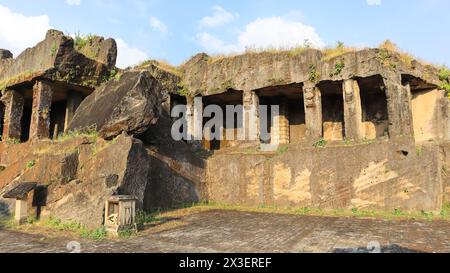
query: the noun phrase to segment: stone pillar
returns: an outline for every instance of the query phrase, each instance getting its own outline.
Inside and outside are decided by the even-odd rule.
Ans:
[[[203,139],[203,101],[202,97],[199,96],[194,98],[194,111],[193,116],[194,122],[193,127],[194,125],[194,140],[197,141],[202,141]]]
[[[193,98],[187,98],[187,107],[186,112],[188,137],[188,141],[192,141],[196,143],[203,140],[203,101],[201,96]]]
[[[15,208],[15,218],[14,216],[15,221],[19,223],[20,224],[24,223],[27,220],[28,216],[28,202],[26,198],[22,200],[20,199],[16,199]]]
[[[343,85],[344,107],[345,136],[350,139],[355,140],[359,140],[363,138],[364,134],[364,129],[362,119],[362,107],[361,102],[360,89],[357,81],[352,79],[344,80]]]
[[[49,138],[50,134],[50,115],[52,99],[52,87],[48,83],[41,81],[37,81],[33,88],[33,101],[31,122],[30,131],[30,139],[42,139]]]
[[[278,145],[289,144],[290,136],[289,131],[288,102],[287,98],[283,98],[279,100],[279,114],[274,113],[272,126],[271,133],[271,145]]]
[[[82,94],[78,92],[73,91],[69,91],[67,97],[67,102],[65,118],[64,131],[66,131],[75,114],[75,112],[81,103],[83,98]]]
[[[187,130],[187,139],[188,141],[192,141],[193,140],[194,132],[195,131],[194,128],[195,121],[194,120],[194,98],[187,97],[186,110]]]
[[[21,131],[22,127],[21,122],[23,114],[24,104],[24,99],[23,95],[19,92],[15,90],[7,90],[1,99],[5,106],[4,116],[3,131],[3,135],[2,133],[3,138],[15,139],[20,140],[21,138]]]
[[[306,137],[310,139],[320,139],[323,135],[323,128],[322,109],[321,92],[319,88],[315,84],[310,82],[306,82],[303,87],[304,95],[305,118],[306,128]]]
[[[389,121],[389,133],[391,137],[396,138],[401,137],[414,138],[414,133],[412,113],[411,95],[411,91],[409,83],[403,86],[400,74],[388,73],[390,74],[383,75],[384,82],[386,89],[387,102]]]
[[[244,109],[243,118],[243,132],[245,136],[246,141],[259,141],[260,136],[259,123],[259,97],[255,91],[245,91],[243,94],[243,111]]]

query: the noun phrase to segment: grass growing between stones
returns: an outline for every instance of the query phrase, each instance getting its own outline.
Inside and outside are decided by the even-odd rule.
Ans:
[[[193,214],[215,210],[223,210],[247,212],[283,214],[302,216],[335,217],[366,218],[371,218],[389,220],[408,220],[431,221],[450,221],[450,203],[446,204],[440,213],[434,213],[425,211],[411,212],[407,212],[397,209],[392,211],[364,210],[355,208],[351,209],[325,209],[305,207],[301,208],[285,208],[266,206],[254,207],[242,205],[235,205],[212,202],[205,202],[186,206],[187,207],[173,210],[163,210],[157,211],[150,215],[156,219],[168,219],[179,218]]]
[[[100,241],[106,239],[108,235],[104,227],[97,229],[92,230],[87,228],[83,225],[77,222],[73,221],[64,222],[58,219],[53,217],[43,220],[39,220],[30,217],[24,225],[19,225],[11,218],[0,216],[0,229],[2,228],[33,234],[46,235],[44,236],[51,237],[65,236],[76,237],[80,237],[96,241]]]

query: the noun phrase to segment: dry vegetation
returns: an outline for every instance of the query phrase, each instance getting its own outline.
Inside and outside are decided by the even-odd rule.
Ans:
[[[179,68],[172,65],[167,61],[163,60],[148,60],[141,63],[134,68],[143,69],[150,67],[152,65],[157,67],[160,69],[178,76],[181,76],[182,72],[178,69]]]

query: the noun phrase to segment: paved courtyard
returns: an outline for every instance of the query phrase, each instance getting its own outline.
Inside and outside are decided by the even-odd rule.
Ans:
[[[214,210],[167,220],[182,223],[170,229],[159,232],[144,232],[139,235],[128,239],[112,240],[97,242],[84,239],[64,237],[45,237],[41,235],[34,235],[5,230],[0,230],[0,252],[70,252],[67,247],[69,242],[75,251],[88,252],[151,252],[253,252],[259,253],[270,252],[287,252],[291,253],[312,252],[420,252],[450,252],[450,222],[430,221],[394,221],[367,219],[320,217],[287,215]]]

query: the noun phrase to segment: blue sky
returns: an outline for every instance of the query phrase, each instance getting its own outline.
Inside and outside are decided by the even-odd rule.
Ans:
[[[450,41],[448,15],[450,11],[450,0],[343,0],[339,1],[325,0],[306,1],[294,0],[201,0],[147,0],[0,0],[0,48],[9,48],[17,55],[20,51],[42,39],[47,28],[56,28],[68,33],[90,33],[115,38],[119,45],[119,66],[131,65],[144,59],[164,59],[175,65],[179,64],[198,52],[220,53],[241,52],[247,47],[259,48],[270,47],[288,47],[304,43],[306,39],[316,47],[332,46],[338,41],[342,41],[347,45],[364,47],[377,45],[386,39],[391,39],[403,49],[421,58],[434,63],[450,65]]]

